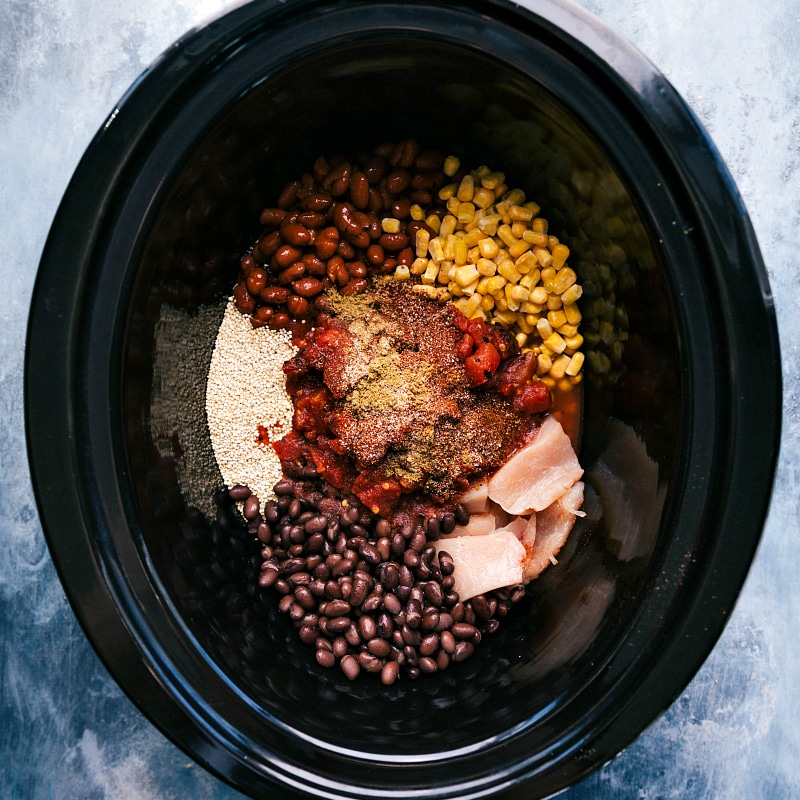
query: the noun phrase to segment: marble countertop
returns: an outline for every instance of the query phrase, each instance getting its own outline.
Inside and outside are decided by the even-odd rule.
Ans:
[[[83,151],[120,96],[147,65],[185,31],[236,4],[221,0],[93,0],[0,0],[0,285],[6,288],[0,309],[0,699],[0,794],[34,800],[103,798],[231,800],[242,796],[203,770],[167,740],[137,711],[101,665],[73,616],[48,554],[32,495],[23,428],[23,358],[28,307],[39,257],[59,200]],[[800,796],[800,671],[800,590],[794,549],[800,529],[800,383],[800,283],[797,270],[800,187],[800,0],[671,0],[579,0],[581,4],[643,51],[685,98],[712,137],[739,188],[752,219],[767,266],[777,308],[785,383],[783,443],[772,502],[760,549],[728,627],[702,669],[668,712],[616,759],[562,796],[571,800],[617,798],[704,800],[787,800]]]

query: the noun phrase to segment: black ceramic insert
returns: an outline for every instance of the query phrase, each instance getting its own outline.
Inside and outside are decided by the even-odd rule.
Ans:
[[[621,751],[678,696],[714,645],[746,575],[766,513],[779,434],[780,380],[777,335],[765,272],[746,213],[714,148],[674,90],[642,57],[584,13],[564,3],[543,2],[534,14],[504,2],[342,2],[253,2],[184,37],[141,77],[96,136],[67,190],[42,258],[31,311],[26,368],[27,431],[35,488],[49,546],[76,614],[109,670],[150,719],[188,753],[245,793],[273,797],[544,797],[569,785]],[[613,322],[626,336],[618,353],[596,345],[611,367],[586,374],[581,458],[591,487],[620,440],[640,442],[626,462],[641,458],[658,467],[658,492],[645,496],[631,469],[620,472],[620,494],[641,510],[633,522],[601,508],[579,524],[556,565],[532,585],[528,598],[470,660],[442,673],[385,687],[368,675],[351,683],[338,671],[323,671],[256,583],[259,548],[241,529],[205,503],[221,485],[213,463],[186,476],[187,453],[209,451],[201,406],[189,434],[184,423],[166,431],[162,412],[186,386],[202,387],[215,332],[191,322],[222,310],[242,253],[258,229],[258,212],[319,155],[354,152],[409,135],[475,165],[487,163],[540,202],[552,228],[572,249],[571,263],[589,288],[582,307],[611,300],[625,312]]]

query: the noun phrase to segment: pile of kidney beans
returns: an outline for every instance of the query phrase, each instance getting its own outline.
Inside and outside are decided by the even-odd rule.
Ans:
[[[241,503],[248,527],[262,543],[260,587],[275,590],[281,597],[278,608],[290,618],[302,642],[314,648],[317,662],[324,667],[338,666],[351,681],[363,671],[376,674],[389,686],[403,673],[414,680],[424,673],[434,673],[469,658],[483,635],[494,633],[513,605],[525,595],[524,586],[500,589],[461,601],[453,588],[453,560],[442,550],[438,555],[431,542],[470,518],[464,506],[423,516],[412,512],[398,525],[393,526],[351,497],[343,499],[337,493],[312,482],[284,478],[273,488],[277,497],[262,505],[246,486],[234,486],[227,492],[230,500]]]
[[[275,207],[265,208],[259,219],[265,230],[241,261],[241,274],[232,294],[239,310],[250,316],[254,325],[289,330],[298,335],[305,333],[325,305],[319,301],[327,288],[334,287],[345,297],[365,291],[370,275],[390,275],[400,263],[409,267],[415,259],[416,231],[425,227],[432,236],[436,235],[424,220],[411,219],[411,207],[417,204],[429,215],[445,216],[446,209],[437,192],[444,184],[461,179],[461,171],[449,177],[442,171],[444,156],[438,151],[421,151],[418,141],[412,139],[386,144],[351,161],[342,156],[329,159],[321,156],[315,162],[311,171],[288,183],[279,196]],[[385,232],[380,221],[389,216],[401,222],[397,232]]]

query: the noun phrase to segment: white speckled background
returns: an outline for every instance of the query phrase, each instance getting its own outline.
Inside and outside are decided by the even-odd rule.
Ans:
[[[219,0],[0,0],[0,284],[4,289],[0,309],[0,796],[28,800],[209,798],[224,800],[242,797],[189,760],[150,725],[126,699],[98,661],[70,611],[48,555],[32,496],[23,434],[22,369],[28,306],[41,250],[62,193],[85,147],[129,84],[161,52],[188,29],[235,4]],[[674,706],[622,755],[562,797],[577,799],[788,800],[800,797],[800,583],[797,579],[797,549],[800,526],[800,429],[798,229],[800,225],[800,0],[581,0],[581,4],[643,51],[678,89],[705,125],[737,183],[753,220],[775,295],[783,353],[785,391],[783,444],[772,505],[759,553],[729,625],[706,664]]]

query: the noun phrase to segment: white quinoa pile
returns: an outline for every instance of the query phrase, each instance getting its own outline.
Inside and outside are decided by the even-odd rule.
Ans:
[[[289,332],[272,330],[266,327],[254,328],[247,317],[239,312],[233,302],[229,301],[219,328],[209,367],[205,395],[205,411],[214,455],[225,485],[229,487],[244,483],[263,502],[273,497],[272,487],[283,477],[280,462],[272,447],[259,441],[259,425],[274,441],[291,430],[293,407],[287,394],[282,365],[297,352],[291,344]]]

